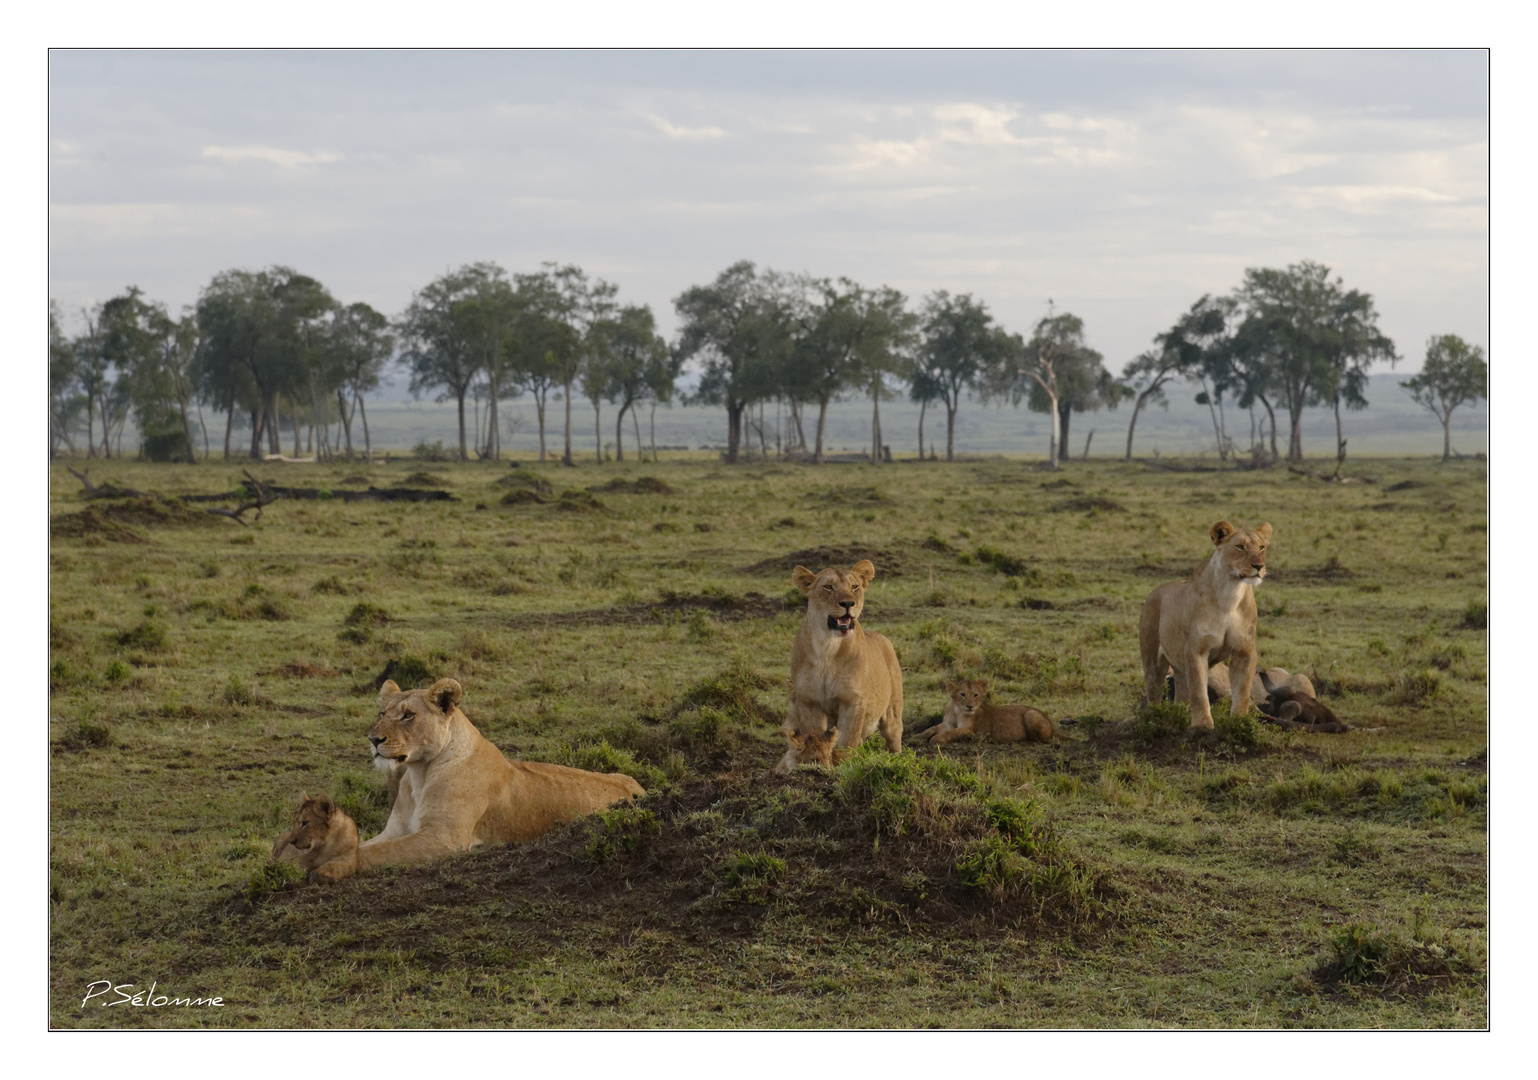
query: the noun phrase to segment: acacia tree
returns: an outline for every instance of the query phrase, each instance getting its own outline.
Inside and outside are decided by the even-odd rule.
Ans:
[[[856,373],[854,363],[860,332],[860,319],[857,309],[858,287],[846,278],[836,284],[828,280],[801,276],[788,280],[785,310],[792,323],[792,331],[779,379],[780,390],[793,402],[817,403],[818,413],[812,460],[815,465],[823,462],[827,411],[831,401],[849,386]],[[793,409],[793,418],[800,433],[799,416]]]
[[[1022,343],[1018,336],[1001,338],[998,358],[987,382],[990,395],[1008,396],[1016,407],[1022,399],[1036,398],[1051,418],[1048,461],[1050,469],[1058,469],[1061,451],[1060,401],[1064,395],[1064,373],[1080,361],[1081,354],[1090,353],[1098,364],[1099,355],[1084,345],[1082,319],[1069,313],[1056,314],[1049,299],[1048,312],[1035,325],[1031,339]]]
[[[1477,345],[1470,345],[1457,335],[1431,336],[1427,343],[1424,363],[1419,374],[1399,384],[1415,401],[1438,418],[1444,428],[1444,447],[1442,461],[1447,462],[1452,454],[1450,443],[1450,416],[1459,405],[1487,399],[1488,367],[1483,348]]]
[[[902,293],[887,286],[867,289],[851,285],[854,340],[852,381],[862,386],[870,393],[873,405],[872,422],[872,465],[879,465],[885,457],[879,407],[881,400],[893,396],[884,383],[887,378],[905,379],[911,376],[911,350],[918,321],[917,316],[906,310],[906,299]]]
[[[509,373],[506,385],[530,392],[536,406],[541,462],[547,461],[547,403],[549,393],[560,384],[566,358],[579,352],[581,343],[576,330],[559,317],[561,299],[549,273],[516,274],[517,315],[504,351],[504,362]]]
[[[562,463],[568,466],[575,464],[572,454],[572,399],[574,386],[581,375],[586,357],[592,352],[601,348],[601,324],[612,313],[617,286],[601,279],[592,279],[577,265],[545,262],[547,284],[542,295],[549,307],[547,314],[564,324],[570,332],[559,337],[546,355],[553,374],[562,387],[565,404],[565,442]]]
[[[663,338],[656,333],[655,318],[648,305],[631,305],[621,309],[615,318],[608,321],[604,335],[603,397],[617,405],[615,449],[616,461],[623,461],[623,422],[627,411],[631,414],[635,429],[637,454],[644,459],[635,407],[642,399],[656,396],[656,385],[665,379],[670,388],[676,373],[672,367],[672,356]]]
[[[371,440],[363,396],[378,387],[384,366],[395,352],[395,341],[388,318],[366,303],[358,302],[335,310],[325,330],[323,344],[328,367],[333,373],[333,382],[348,455],[353,455],[351,420],[356,413],[361,420],[365,445],[365,460],[372,460]]]
[[[929,402],[940,401],[945,406],[947,425],[947,462],[954,459],[955,420],[962,394],[968,387],[979,387],[990,368],[999,358],[1001,340],[984,303],[974,300],[971,294],[952,295],[939,289],[926,298],[922,311],[918,342],[910,387],[910,397],[921,404],[919,427],[919,454],[923,457],[923,420]]]
[[[273,453],[280,452],[280,394],[294,403],[308,393],[312,344],[319,320],[337,305],[320,283],[287,267],[275,266],[260,272],[233,270],[218,273],[200,297],[195,315],[200,340],[196,351],[197,385],[220,407],[228,410],[226,452],[235,407],[249,411],[252,427],[251,458],[261,460],[264,434]]]
[[[99,318],[100,347],[103,357],[119,372],[119,379],[131,403],[141,437],[141,455],[152,460],[181,460],[195,463],[189,408],[194,390],[194,360],[197,342],[197,328],[194,318],[171,319],[163,304],[146,300],[140,288],[131,285],[125,294],[112,298],[102,306]]]
[[[1069,436],[1071,415],[1075,412],[1097,411],[1105,405],[1115,409],[1126,389],[1116,382],[1104,367],[1102,354],[1082,344],[1082,329],[1079,339],[1073,346],[1063,348],[1055,360],[1058,456],[1059,462],[1071,459]],[[1045,412],[1054,407],[1053,401],[1038,382],[1032,384],[1027,405],[1032,411]]]
[[[725,406],[728,418],[727,463],[737,463],[742,440],[742,417],[751,404],[772,393],[782,354],[790,349],[794,330],[790,303],[776,274],[759,274],[751,262],[743,260],[723,270],[711,284],[689,288],[673,301],[682,324],[676,354],[681,363],[697,357],[702,361],[701,379],[692,401]]]
[[[1135,424],[1144,405],[1156,401],[1167,408],[1168,403],[1164,388],[1172,379],[1194,377],[1208,356],[1213,355],[1213,343],[1223,334],[1233,302],[1225,298],[1215,299],[1205,294],[1168,330],[1154,337],[1156,348],[1140,355],[1125,366],[1122,379],[1132,384],[1127,389],[1135,398],[1127,438],[1124,460],[1131,460]]]
[[[439,277],[417,292],[396,325],[403,343],[402,357],[411,371],[410,390],[415,394],[442,387],[437,401],[455,400],[457,404],[460,460],[470,460],[465,415],[465,398],[477,376],[482,372],[486,354],[484,327],[472,302],[486,275],[483,264],[471,264]]]
[[[1378,330],[1371,297],[1356,290],[1345,291],[1340,277],[1331,279],[1329,267],[1305,260],[1283,270],[1250,268],[1235,295],[1244,314],[1237,334],[1257,356],[1265,356],[1270,379],[1290,417],[1288,460],[1302,460],[1301,421],[1304,408],[1328,400],[1337,401],[1337,421],[1339,395],[1345,395],[1349,406],[1353,379],[1359,385],[1372,361],[1393,357],[1393,343]]]

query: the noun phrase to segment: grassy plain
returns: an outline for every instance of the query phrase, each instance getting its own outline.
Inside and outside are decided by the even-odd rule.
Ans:
[[[1283,470],[1185,472],[1110,461],[1075,462],[1055,475],[1005,458],[942,464],[729,466],[683,454],[660,464],[265,464],[254,471],[268,482],[341,491],[422,482],[454,493],[453,503],[278,501],[251,527],[155,501],[87,502],[63,465],[53,466],[50,571],[51,1022],[55,1026],[1329,1026],[1486,1026],[1486,474],[1483,462],[1352,461],[1373,483],[1328,484]],[[376,680],[392,661],[402,683],[451,674],[465,686],[464,711],[509,755],[632,772],[653,792],[639,810],[578,823],[534,843],[308,887],[262,869],[303,788],[337,795],[370,836],[386,817],[382,779],[366,765]],[[877,565],[864,624],[891,637],[904,664],[909,730],[938,718],[948,677],[988,674],[995,698],[1079,719],[1061,745],[969,746],[891,756],[872,747],[839,769],[773,777],[791,639],[800,614],[789,568],[863,557]],[[1142,597],[1203,559],[1217,519],[1275,526],[1271,580],[1259,591],[1261,662],[1307,672],[1353,733],[1305,736],[1219,715],[1219,734],[1194,740],[1132,715],[1141,684],[1135,629]],[[95,463],[91,479],[170,494],[234,489],[239,465],[161,466]],[[97,979],[224,998],[227,1008],[81,1007],[86,985]]]

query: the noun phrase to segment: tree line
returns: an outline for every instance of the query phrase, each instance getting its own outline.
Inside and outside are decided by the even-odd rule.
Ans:
[[[762,269],[744,260],[674,298],[679,330],[673,343],[659,336],[650,306],[619,303],[617,287],[570,264],[545,263],[537,272],[509,274],[494,262],[471,263],[431,281],[393,320],[364,303],[340,304],[321,283],[286,267],[223,271],[176,318],[136,287],[83,312],[84,331],[67,338],[55,303],[49,310],[50,452],[79,454],[82,425],[85,456],[112,456],[131,415],[140,433],[139,454],[153,460],[194,461],[211,450],[203,405],[224,418],[223,453],[230,458],[237,417],[249,432],[249,456],[282,453],[286,422],[296,455],[373,454],[365,401],[392,364],[408,373],[411,392],[457,402],[459,458],[500,458],[503,429],[498,402],[526,395],[534,401],[541,461],[547,460],[547,412],[552,399],[564,404],[562,462],[574,463],[572,404],[579,393],[592,406],[596,455],[604,459],[604,404],[613,407],[615,457],[623,461],[627,414],[636,452],[644,457],[639,412],[649,405],[655,457],[655,407],[674,401],[685,364],[698,371],[698,386],[681,400],[726,409],[728,462],[769,450],[765,407],[773,403],[790,412],[791,451],[822,462],[828,406],[850,396],[870,399],[872,462],[884,460],[880,404],[903,392],[919,406],[918,447],[924,457],[928,411],[945,412],[945,459],[953,459],[957,416],[966,396],[1018,405],[1049,416],[1048,464],[1065,460],[1072,415],[1132,402],[1125,454],[1131,458],[1137,417],[1177,379],[1198,385],[1224,461],[1240,453],[1228,414],[1233,407],[1250,417],[1249,452],[1258,463],[1279,459],[1279,414],[1286,426],[1288,460],[1301,459],[1301,416],[1307,407],[1332,407],[1343,457],[1342,409],[1364,409],[1367,371],[1374,362],[1397,360],[1392,342],[1379,331],[1372,299],[1313,262],[1249,271],[1232,294],[1201,297],[1115,378],[1086,341],[1083,320],[1052,305],[1025,333],[1010,332],[972,295],[937,290],[913,304],[895,288]],[[1401,385],[1443,423],[1447,457],[1452,409],[1485,396],[1484,352],[1451,334],[1432,338],[1421,375]]]

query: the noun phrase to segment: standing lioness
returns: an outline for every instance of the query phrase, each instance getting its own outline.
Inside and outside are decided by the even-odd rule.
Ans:
[[[483,844],[502,844],[533,839],[552,828],[645,792],[633,778],[622,774],[600,774],[547,763],[512,761],[481,735],[457,706],[463,693],[459,682],[445,677],[424,690],[403,691],[388,679],[381,688],[379,717],[368,734],[375,763],[382,768],[400,771],[397,795],[384,831],[358,848],[358,868],[423,861]]]
[[[1145,704],[1160,701],[1165,674],[1173,668],[1175,699],[1189,705],[1192,727],[1213,727],[1207,692],[1209,665],[1228,661],[1232,713],[1238,716],[1249,711],[1252,680],[1256,666],[1257,605],[1253,593],[1266,574],[1265,557],[1273,529],[1268,522],[1253,530],[1238,529],[1225,520],[1212,525],[1210,534],[1216,550],[1188,581],[1167,583],[1154,589],[1144,604],[1140,619],[1140,647],[1145,679]]]
[[[788,772],[801,762],[807,736],[820,735],[833,727],[837,730],[835,762],[879,728],[893,754],[901,751],[903,699],[901,669],[890,641],[881,634],[866,631],[858,621],[863,610],[866,588],[875,575],[873,563],[864,559],[851,568],[833,566],[816,573],[798,565],[793,572],[793,581],[808,598],[808,605],[792,647],[789,703],[785,731],[796,736],[775,771]]]

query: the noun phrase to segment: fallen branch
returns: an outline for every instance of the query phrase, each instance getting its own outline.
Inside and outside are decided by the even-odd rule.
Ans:
[[[247,527],[242,515],[248,510],[256,509],[255,521],[261,519],[263,508],[280,497],[273,489],[259,481],[248,472],[243,470],[243,474],[247,479],[249,487],[241,492],[249,491],[255,494],[255,501],[246,501],[233,510],[224,508],[209,508],[205,512],[209,514],[228,517]]]
[[[134,489],[123,488],[109,482],[98,487],[89,480],[89,470],[81,472],[67,466],[69,472],[80,480],[84,488],[84,498],[88,500],[98,499],[142,497],[148,494]]]

